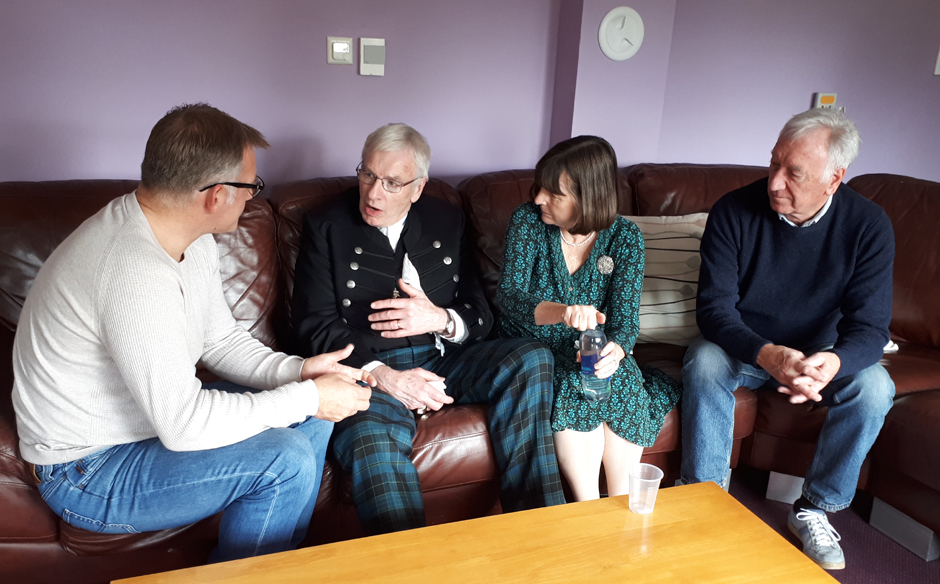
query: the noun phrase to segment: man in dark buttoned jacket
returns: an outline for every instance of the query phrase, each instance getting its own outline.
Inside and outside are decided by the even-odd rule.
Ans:
[[[428,174],[430,149],[422,135],[406,124],[387,124],[366,139],[358,172],[359,186],[340,195],[338,202],[322,214],[306,214],[295,273],[291,325],[298,352],[312,355],[354,344],[355,349],[345,363],[371,372],[377,380],[370,407],[335,427],[332,452],[352,478],[352,495],[360,519],[369,533],[382,533],[424,526],[425,516],[417,472],[410,458],[416,428],[415,415],[454,403],[488,403],[489,430],[502,480],[501,505],[506,512],[564,503],[550,429],[553,360],[543,344],[527,339],[483,341],[494,322],[473,267],[465,238],[463,212],[443,200],[421,196]]]

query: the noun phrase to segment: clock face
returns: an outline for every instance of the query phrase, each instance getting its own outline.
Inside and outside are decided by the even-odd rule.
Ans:
[[[610,11],[603,19],[599,29],[598,38],[601,49],[608,58],[617,61],[623,61],[633,56],[639,49],[643,41],[645,31],[642,19],[634,9],[627,7],[617,7]]]

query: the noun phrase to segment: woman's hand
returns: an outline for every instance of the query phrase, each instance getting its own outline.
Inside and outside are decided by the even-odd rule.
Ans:
[[[607,343],[601,351],[601,358],[595,366],[595,373],[598,378],[605,379],[611,377],[616,371],[620,363],[626,356],[625,352],[618,344],[611,341]],[[580,360],[580,351],[579,353],[579,362]]]
[[[596,328],[597,324],[604,324],[607,317],[593,306],[573,305],[564,307],[560,321],[564,324],[579,331],[583,331]]]

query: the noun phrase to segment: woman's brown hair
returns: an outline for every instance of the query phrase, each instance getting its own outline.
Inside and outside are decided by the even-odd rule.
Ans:
[[[594,136],[579,136],[558,143],[548,150],[536,165],[534,182],[531,193],[533,199],[543,188],[554,194],[561,194],[561,181],[563,176],[568,176],[567,190],[576,200],[579,217],[570,233],[584,235],[610,227],[616,217],[618,198],[618,175],[616,155],[610,144],[602,138]]]

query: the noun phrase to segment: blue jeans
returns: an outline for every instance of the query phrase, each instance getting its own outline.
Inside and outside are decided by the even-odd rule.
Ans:
[[[854,496],[862,463],[878,435],[886,415],[892,405],[895,389],[893,381],[881,365],[875,364],[857,373],[831,382],[821,393],[828,409],[811,464],[804,481],[803,494],[811,503],[826,511],[837,511],[847,507]],[[777,384],[765,370],[745,364],[729,356],[717,345],[699,337],[690,346],[685,356],[683,371],[684,390],[681,407],[683,444],[681,478],[686,483],[713,481],[725,487],[730,476],[730,460],[732,449],[735,399],[732,393],[739,387],[776,389]]]
[[[306,534],[321,481],[325,454],[334,423],[310,417],[305,421],[287,428],[270,429],[238,443],[215,449],[179,452],[167,450],[157,438],[115,446],[67,463],[36,466],[41,495],[54,512],[71,525],[99,533],[133,533],[173,528],[193,523],[224,510],[219,533],[219,543],[210,558],[213,563],[292,549],[301,542]]]

